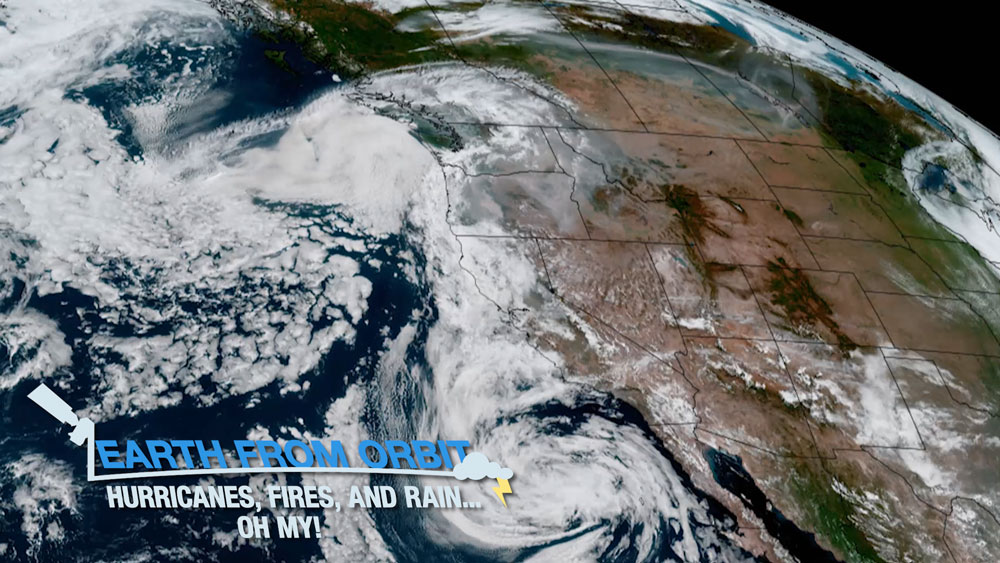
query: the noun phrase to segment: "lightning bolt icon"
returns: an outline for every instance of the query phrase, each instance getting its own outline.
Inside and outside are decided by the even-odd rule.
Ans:
[[[503,494],[512,494],[512,490],[508,480],[501,478],[497,478],[498,486],[492,488],[493,491],[506,508],[507,504]]]

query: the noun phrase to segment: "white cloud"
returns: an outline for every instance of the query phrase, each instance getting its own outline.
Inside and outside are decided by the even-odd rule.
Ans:
[[[472,452],[465,457],[454,469],[454,476],[460,480],[480,480],[485,478],[498,479],[496,478],[509,479],[513,477],[513,472],[510,468],[502,467],[497,462],[491,462],[484,454],[477,452]]]

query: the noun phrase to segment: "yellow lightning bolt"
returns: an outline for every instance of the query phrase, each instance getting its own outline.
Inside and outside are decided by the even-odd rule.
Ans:
[[[498,486],[492,488],[493,491],[506,508],[507,504],[503,494],[511,494],[512,492],[508,479],[497,478]]]

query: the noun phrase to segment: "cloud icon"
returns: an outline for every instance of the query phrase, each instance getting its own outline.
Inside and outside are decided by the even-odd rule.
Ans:
[[[502,468],[498,463],[490,461],[483,453],[473,452],[465,456],[462,462],[455,466],[453,473],[458,480],[480,480],[486,478],[492,478],[509,479],[513,477],[513,473],[512,469],[506,467]]]

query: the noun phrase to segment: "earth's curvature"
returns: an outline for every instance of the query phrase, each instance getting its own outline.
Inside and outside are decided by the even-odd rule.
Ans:
[[[0,396],[0,559],[19,561],[433,560],[438,561],[1000,561],[1000,341],[999,141],[992,133],[930,92],[853,48],[760,3],[719,0],[540,1],[130,0],[0,1]],[[243,541],[220,511],[110,511],[102,487],[89,485],[78,452],[24,396],[42,381],[116,436],[412,438],[464,435],[517,472],[509,510],[497,505],[488,487],[466,491],[491,505],[478,511],[360,511],[323,514],[324,538],[314,541]],[[303,476],[301,482],[369,483],[367,477]]]

